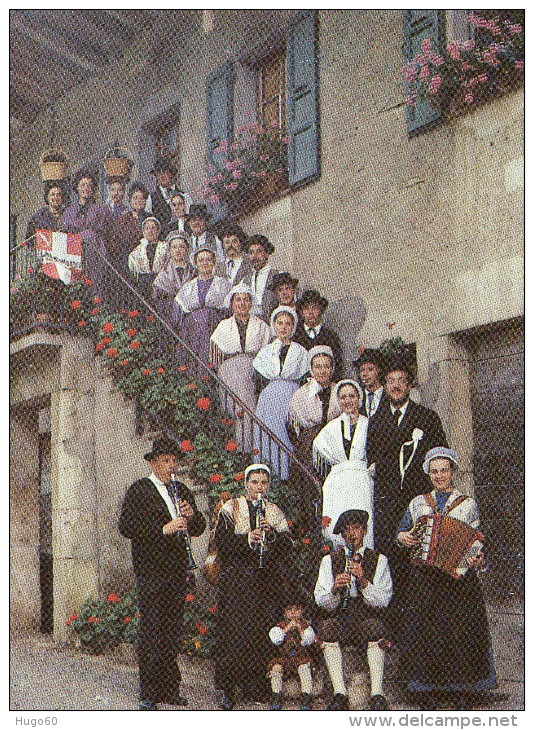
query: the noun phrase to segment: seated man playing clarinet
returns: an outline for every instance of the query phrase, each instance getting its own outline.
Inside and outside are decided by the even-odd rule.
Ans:
[[[385,651],[390,645],[380,613],[390,602],[393,592],[392,580],[387,559],[384,555],[363,546],[369,517],[365,510],[352,509],[341,513],[332,533],[343,536],[344,545],[322,559],[314,592],[316,605],[333,613],[319,627],[318,635],[322,645],[325,661],[333,687],[334,695],[327,710],[349,710],[349,705],[343,670],[341,644],[355,646],[361,650],[366,650],[371,682],[370,710],[388,710],[389,706],[382,692],[382,687],[385,659]]]

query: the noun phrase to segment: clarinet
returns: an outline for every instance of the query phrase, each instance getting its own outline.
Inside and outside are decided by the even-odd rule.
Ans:
[[[188,561],[187,571],[192,574],[198,567],[195,563],[192,552],[191,545],[191,540],[187,529],[181,532],[184,540]],[[175,474],[171,474],[171,482],[173,486],[173,490],[175,497],[175,504],[177,512],[177,516],[182,516],[180,508],[180,499],[178,495],[178,481]]]
[[[260,529],[262,532],[262,538],[258,548],[259,552],[259,562],[258,567],[263,569],[264,565],[264,548],[265,536],[264,531],[261,526],[261,519],[264,518],[266,513],[265,508],[265,503],[262,498],[262,494],[259,492],[257,497],[258,505],[256,515],[256,529]]]
[[[341,610],[345,611],[348,609],[348,605],[350,596],[350,590],[352,579],[351,575],[349,582],[344,590],[343,598],[342,599]],[[356,558],[354,547],[354,542],[351,542],[348,547],[348,551],[346,559],[345,573],[349,571],[349,563],[355,560],[359,555]]]

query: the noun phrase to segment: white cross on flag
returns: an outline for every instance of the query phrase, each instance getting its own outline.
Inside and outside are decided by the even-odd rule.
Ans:
[[[70,234],[45,230],[36,230],[36,250],[41,253],[42,263],[42,271],[51,278],[60,279],[66,284],[74,283],[82,279],[82,257],[83,241],[80,234]]]

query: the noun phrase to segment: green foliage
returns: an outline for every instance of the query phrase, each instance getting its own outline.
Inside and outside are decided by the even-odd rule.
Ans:
[[[66,625],[71,627],[74,635],[78,637],[85,648],[93,653],[100,653],[108,648],[112,648],[122,642],[130,642],[135,643],[139,624],[139,616],[135,592],[129,592],[121,599],[114,593],[110,593],[106,599],[95,599],[91,597],[84,602],[78,611],[67,620]]]

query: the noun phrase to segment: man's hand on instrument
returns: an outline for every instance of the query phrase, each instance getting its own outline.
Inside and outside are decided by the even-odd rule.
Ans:
[[[249,539],[250,543],[254,544],[258,544],[262,542],[263,538],[263,531],[258,528],[251,531],[250,531],[249,535]]]
[[[174,534],[179,531],[183,531],[187,530],[187,521],[186,517],[180,516],[174,519],[168,523],[163,527],[163,535],[170,535]]]
[[[354,561],[349,561],[348,572],[354,576],[359,586],[363,588],[367,586],[368,582],[364,575],[362,566],[360,562]]]
[[[260,517],[260,525],[262,530],[268,531],[272,529],[272,527],[268,522],[264,516]]]
[[[476,556],[467,557],[466,560],[470,568],[477,570],[484,568],[486,564],[485,556],[482,551]]]
[[[399,532],[397,538],[398,542],[405,547],[410,548],[415,547],[419,544],[420,540],[419,540],[413,535],[414,527],[410,531],[404,532]]]
[[[194,511],[192,507],[188,502],[184,500],[180,500],[180,510],[183,517],[190,518],[194,516]]]
[[[350,582],[351,578],[349,573],[344,572],[337,575],[335,578],[332,590],[332,594],[337,594],[348,586]]]

